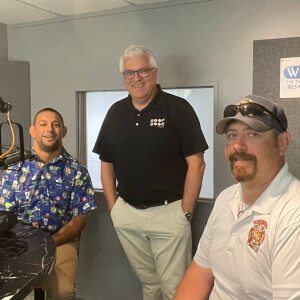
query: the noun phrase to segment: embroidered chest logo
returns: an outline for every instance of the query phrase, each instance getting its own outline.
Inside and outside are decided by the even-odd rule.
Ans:
[[[155,119],[150,119],[150,127],[164,128],[165,126],[165,118],[159,118]]]
[[[250,229],[248,237],[247,244],[251,248],[256,252],[258,252],[258,250],[265,238],[265,232],[267,228],[267,222],[263,220],[256,220],[254,221],[253,222],[253,227]]]

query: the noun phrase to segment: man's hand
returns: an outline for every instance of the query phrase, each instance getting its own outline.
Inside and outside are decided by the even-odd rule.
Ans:
[[[103,188],[107,201],[109,211],[111,211],[111,210],[116,202],[117,198],[116,187],[116,179],[114,170],[113,165],[112,163],[108,163],[103,161],[101,161],[101,179]]]
[[[57,232],[52,236],[57,246],[61,245],[68,242],[72,240],[76,237],[78,236],[79,237],[81,232],[84,228],[87,222],[88,214],[89,213],[86,213],[79,215],[72,218],[70,222],[69,222],[64,226]]]

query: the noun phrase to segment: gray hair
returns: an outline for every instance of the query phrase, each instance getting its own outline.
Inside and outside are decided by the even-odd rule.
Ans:
[[[127,58],[136,56],[141,55],[147,55],[149,59],[150,66],[153,68],[158,68],[156,59],[151,50],[148,49],[138,45],[131,45],[125,50],[123,54],[120,58],[119,65],[120,71],[123,72],[124,63],[124,59]]]

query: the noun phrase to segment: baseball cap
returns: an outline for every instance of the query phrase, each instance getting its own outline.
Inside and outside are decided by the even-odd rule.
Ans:
[[[216,127],[217,134],[221,134],[225,133],[229,124],[233,120],[238,120],[243,122],[256,131],[263,132],[272,129],[276,129],[280,132],[286,131],[288,125],[286,116],[282,108],[275,103],[269,99],[260,96],[254,95],[248,95],[239,100],[238,105],[230,105],[225,108],[224,113],[224,119],[219,122]]]

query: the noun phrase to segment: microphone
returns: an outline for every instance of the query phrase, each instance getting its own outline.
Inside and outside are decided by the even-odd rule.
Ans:
[[[10,153],[4,157],[0,159],[0,167],[1,169],[5,169],[10,166],[15,164],[21,162],[23,163],[26,159],[30,159],[32,155],[31,151],[26,149],[25,148],[23,155],[24,153],[24,159],[22,160],[21,154],[21,150],[13,151],[15,152]]]
[[[5,211],[0,211],[0,233],[3,233],[9,230],[13,227],[14,227],[17,222],[17,217],[14,213]]]
[[[11,105],[8,103],[4,102],[4,101],[0,96],[0,112],[2,113],[6,113],[12,109],[12,105]]]

